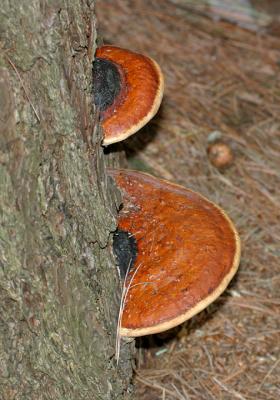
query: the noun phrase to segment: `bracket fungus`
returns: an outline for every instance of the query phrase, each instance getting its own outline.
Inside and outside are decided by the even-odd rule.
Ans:
[[[121,141],[132,135],[144,126],[157,112],[161,103],[164,87],[164,81],[162,73],[158,64],[152,59],[148,57],[128,50],[113,46],[106,45],[97,49],[96,53],[96,57],[93,63],[93,83],[94,91],[93,95],[95,105],[99,108],[104,135],[103,145],[107,145]]]
[[[127,293],[122,312],[120,335],[133,337],[162,332],[178,325],[200,312],[217,298],[225,290],[238,268],[240,257],[240,242],[238,234],[232,222],[222,209],[198,193],[180,186],[137,171],[110,169],[109,174],[115,179],[123,194],[123,205],[118,216],[118,232],[124,232],[135,239],[136,247],[132,252],[132,260],[127,267],[129,267],[125,282]],[[131,241],[126,240],[125,249]]]

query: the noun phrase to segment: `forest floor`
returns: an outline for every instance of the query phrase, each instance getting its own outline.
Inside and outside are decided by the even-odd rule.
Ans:
[[[98,0],[97,5],[99,32],[105,44],[113,44],[149,55],[161,65],[165,78],[165,94],[160,111],[148,125],[126,143],[129,166],[178,183],[201,193],[221,206],[230,216],[236,225],[242,239],[242,257],[238,273],[226,292],[211,306],[166,336],[156,336],[137,341],[137,369],[135,375],[137,398],[143,400],[170,399],[212,399],[271,400],[280,399],[280,163],[280,22],[273,23],[266,29],[244,28],[220,18],[211,19],[203,11],[187,6],[191,1],[175,0],[152,1],[148,0]],[[221,170],[210,162],[207,150],[214,141],[225,143],[234,155],[233,162]]]

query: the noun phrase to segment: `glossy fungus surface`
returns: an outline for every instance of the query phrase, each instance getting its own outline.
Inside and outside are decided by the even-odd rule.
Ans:
[[[111,169],[109,173],[115,179],[123,194],[123,206],[119,213],[118,228],[133,235],[137,243],[137,254],[133,267],[128,276],[126,283],[129,288],[122,316],[121,336],[138,336],[165,331],[185,321],[202,310],[223,292],[234,275],[238,267],[240,255],[240,241],[234,225],[222,209],[196,192],[137,171]]]
[[[104,137],[103,144],[108,145],[123,140],[136,132],[141,128],[155,115],[159,108],[162,98],[164,86],[163,76],[157,63],[152,59],[148,57],[128,50],[113,46],[104,46],[97,49],[96,54],[97,62],[93,64],[94,96],[96,104],[106,104],[106,107],[101,107],[101,120],[104,133]],[[111,62],[112,68],[107,64]]]

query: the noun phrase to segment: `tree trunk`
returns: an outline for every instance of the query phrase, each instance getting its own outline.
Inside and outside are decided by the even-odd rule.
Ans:
[[[93,0],[4,0],[1,4],[0,18],[1,34],[0,83],[0,138],[1,142],[0,163],[1,194],[0,263],[0,398],[4,400],[76,399],[127,399],[130,385],[131,371],[131,350],[129,344],[123,345],[118,368],[114,359],[116,326],[120,292],[119,282],[110,249],[111,233],[116,229],[116,215],[120,200],[120,195],[112,180],[107,175],[99,128],[92,104],[91,69],[96,37]]]

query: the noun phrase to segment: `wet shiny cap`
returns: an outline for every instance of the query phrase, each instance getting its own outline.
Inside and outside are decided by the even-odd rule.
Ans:
[[[97,49],[96,54],[96,58],[93,64],[93,95],[95,104],[100,108],[101,114],[101,123],[103,128],[104,136],[103,144],[107,145],[121,141],[134,134],[146,124],[157,112],[161,103],[164,89],[164,81],[162,73],[158,64],[152,59],[148,57],[128,50],[113,46],[104,46]]]
[[[222,209],[201,195],[184,187],[156,178],[147,174],[135,171],[111,169],[109,173],[116,181],[123,194],[123,205],[118,216],[118,229],[132,234],[137,244],[137,253],[126,281],[126,286],[129,287],[123,311],[120,335],[133,337],[162,332],[178,325],[200,312],[217,298],[225,290],[238,268],[240,257],[240,242],[238,234],[232,222]]]

